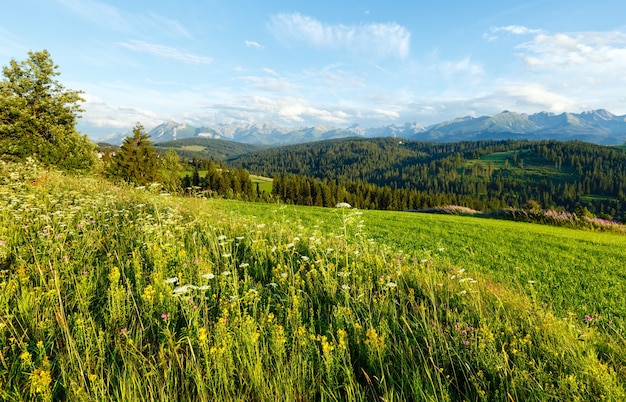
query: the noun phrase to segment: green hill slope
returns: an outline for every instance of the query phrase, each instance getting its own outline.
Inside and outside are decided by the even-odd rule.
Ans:
[[[173,148],[181,157],[189,159],[211,159],[216,161],[220,161],[239,156],[250,152],[259,150],[264,148],[262,146],[242,143],[218,139],[195,137],[190,138],[185,138],[171,141],[156,143],[155,146],[160,153],[165,153],[169,148]]]
[[[362,400],[623,400],[626,396],[623,290],[626,281],[621,263],[624,259],[623,237],[506,222],[434,215],[296,207],[161,196],[142,190],[110,186],[97,177],[74,178],[25,166],[2,164],[0,172],[0,398],[6,400],[34,399],[63,400]]]

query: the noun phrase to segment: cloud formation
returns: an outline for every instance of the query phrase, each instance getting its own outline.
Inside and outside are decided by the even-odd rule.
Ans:
[[[131,29],[131,25],[118,9],[110,5],[103,2],[92,0],[56,0],[61,4],[66,7],[79,16],[94,23],[105,26],[115,31],[127,32]]]
[[[379,59],[391,57],[405,59],[409,54],[411,33],[404,27],[395,23],[381,23],[357,25],[333,25],[325,24],[311,17],[296,13],[289,14],[278,14],[271,17],[268,28],[277,39],[287,45],[300,44],[323,49],[346,50],[362,55],[369,55]]]
[[[492,27],[488,32],[483,34],[483,38],[489,41],[493,41],[499,38],[499,33],[503,33],[513,35],[536,35],[544,32],[540,29],[534,29],[519,25],[507,25],[509,26]]]
[[[244,42],[247,47],[251,47],[259,49],[263,48],[263,46],[259,43],[255,41],[245,40]]]
[[[592,69],[599,65],[609,72],[618,69],[623,70],[626,66],[626,33],[618,31],[608,32],[589,32],[546,34],[541,33],[535,36],[533,40],[520,46],[522,50],[530,53],[532,57],[543,61],[543,65],[548,66],[570,67],[585,70]]]
[[[212,59],[207,57],[195,55],[190,53],[186,53],[174,48],[162,45],[149,43],[143,41],[131,40],[130,41],[118,43],[122,47],[138,52],[146,53],[163,58],[182,62],[188,64],[207,65],[212,63]]]

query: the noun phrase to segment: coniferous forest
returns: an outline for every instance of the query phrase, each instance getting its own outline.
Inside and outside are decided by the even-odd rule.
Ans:
[[[309,144],[281,147],[252,153],[229,160],[230,165],[247,169],[250,173],[274,177],[273,193],[284,201],[302,205],[330,206],[344,201],[363,209],[382,209],[405,210],[430,208],[445,205],[457,205],[479,210],[491,210],[509,207],[522,208],[530,204],[544,208],[591,214],[610,219],[623,220],[626,189],[626,149],[579,142],[536,141],[490,141],[447,143],[431,143],[404,141],[393,138],[365,139],[359,138],[327,141]]]

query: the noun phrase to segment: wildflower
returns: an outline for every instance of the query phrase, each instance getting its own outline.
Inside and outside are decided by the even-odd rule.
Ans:
[[[275,288],[279,285],[277,283],[273,282],[269,283],[268,286],[270,286],[274,288]]]
[[[397,287],[397,284],[395,282],[391,282],[391,281],[389,282],[385,285],[389,288],[393,288]]]
[[[339,202],[341,203],[337,203],[335,207],[338,208],[344,208],[349,209],[353,207],[348,203],[346,202]]]
[[[32,362],[32,358],[31,354],[27,351],[25,350],[20,354],[20,358],[25,365],[30,365]]]
[[[2,246],[6,245],[6,241],[4,240],[0,240],[0,246]]]
[[[227,239],[227,236],[225,235],[221,235],[218,237],[218,241],[222,241]]]
[[[468,346],[470,342],[468,340],[464,340],[462,343],[467,346],[467,344]]]
[[[206,329],[204,327],[200,327],[198,330],[198,341],[202,343],[206,342],[208,338]]]
[[[215,278],[215,275],[212,273],[206,273],[208,274],[203,274],[202,276],[203,278],[211,280],[211,279]]]
[[[174,276],[167,279],[165,281],[166,284],[174,284],[178,282],[178,277]]]
[[[168,320],[170,316],[169,313],[163,313],[162,315],[161,313],[161,318],[164,320]]]
[[[238,266],[241,268],[245,268],[249,267],[249,264],[247,263],[243,263]]]
[[[125,336],[127,335],[128,331],[129,330],[125,327],[120,330],[120,335]]]
[[[31,379],[31,386],[36,394],[42,394],[46,393],[50,391],[50,385],[52,381],[50,371],[46,369],[50,365],[45,358],[44,361],[44,368],[37,368],[33,373]]]
[[[346,284],[345,284],[341,286],[342,290],[350,290],[350,286]]]
[[[338,344],[341,349],[345,348],[347,344],[347,342],[346,342],[348,334],[346,333],[348,332],[343,329],[338,329],[337,332]]]
[[[228,258],[232,256],[232,254],[228,253],[224,253],[226,254],[222,254],[223,259],[224,258]]]
[[[228,276],[232,273],[229,271],[224,271],[220,274],[223,276]]]
[[[591,316],[587,315],[585,315],[585,319],[587,322],[591,322],[593,319]]]

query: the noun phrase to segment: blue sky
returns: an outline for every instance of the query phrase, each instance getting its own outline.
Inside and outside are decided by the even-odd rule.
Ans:
[[[0,64],[6,66],[11,59],[24,60],[29,50],[48,50],[61,71],[60,81],[68,88],[84,91],[85,104],[78,129],[93,138],[130,129],[138,121],[149,129],[169,119],[197,126],[238,121],[271,121],[284,126],[330,125],[343,128],[355,123],[373,126],[414,122],[427,125],[462,116],[492,115],[505,110],[520,112],[575,112],[603,108],[621,116],[626,113],[626,2],[616,1],[399,1],[259,1],[21,0],[4,3],[0,15]]]

